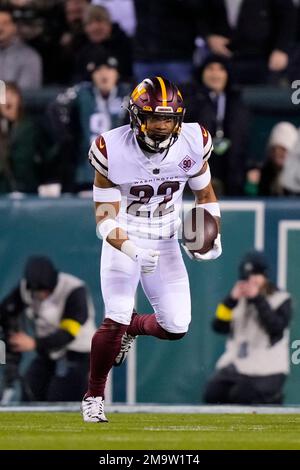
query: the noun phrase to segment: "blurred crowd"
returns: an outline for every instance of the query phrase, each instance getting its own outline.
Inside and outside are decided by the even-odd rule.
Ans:
[[[0,100],[0,194],[13,192],[46,194],[83,191],[90,188],[93,174],[86,157],[89,144],[95,135],[128,122],[126,107],[129,93],[133,86],[147,76],[162,75],[177,83],[182,89],[187,107],[186,122],[198,121],[209,129],[214,139],[214,152],[211,163],[215,189],[219,196],[272,196],[300,194],[300,167],[299,132],[291,122],[278,122],[270,134],[263,161],[259,161],[250,154],[250,113],[240,95],[245,86],[266,85],[288,88],[300,69],[300,1],[294,0],[119,0],[0,0],[0,79],[6,84],[6,100]],[[57,97],[49,102],[38,115],[32,116],[24,104],[24,95],[38,96],[45,87],[58,87]]]

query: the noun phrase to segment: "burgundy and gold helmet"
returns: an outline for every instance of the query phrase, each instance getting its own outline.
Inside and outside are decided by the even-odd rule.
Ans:
[[[131,126],[135,133],[139,141],[152,151],[161,152],[169,148],[174,144],[178,137],[181,130],[182,123],[185,112],[184,102],[181,94],[177,86],[165,78],[157,76],[145,79],[135,88],[130,97],[129,108]],[[147,134],[147,117],[155,115],[165,118],[170,118],[174,119],[174,128],[170,135],[161,136],[157,138],[151,137]]]

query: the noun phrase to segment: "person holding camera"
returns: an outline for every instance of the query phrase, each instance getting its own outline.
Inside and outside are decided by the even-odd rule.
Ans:
[[[23,277],[18,284],[0,303],[0,326],[2,330],[2,335],[7,347],[7,363],[4,369],[4,382],[2,400],[12,393],[16,379],[20,379],[22,388],[22,400],[27,401],[76,401],[80,399],[87,385],[91,339],[95,331],[95,314],[93,302],[85,284],[82,280],[68,273],[59,272],[50,259],[44,256],[32,256],[26,262]],[[23,353],[35,351],[35,355],[24,374],[19,373],[19,364]]]
[[[229,335],[226,344],[226,348],[216,365],[216,371],[209,380],[204,395],[204,402],[211,404],[281,404],[283,400],[283,386],[289,371],[289,325],[291,317],[291,298],[289,293],[279,289],[270,281],[268,271],[268,264],[262,252],[254,251],[246,254],[241,262],[239,279],[233,287],[229,295],[218,305],[212,327],[216,332]]]

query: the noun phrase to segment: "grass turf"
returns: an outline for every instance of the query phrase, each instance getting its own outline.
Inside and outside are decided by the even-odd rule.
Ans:
[[[83,423],[80,415],[76,413],[32,412],[2,413],[0,415],[0,449],[53,449],[62,449],[129,450],[137,449],[148,450],[221,449],[300,449],[300,415],[293,415],[227,414],[223,415],[179,414],[111,414],[109,418],[110,422],[106,424]]]

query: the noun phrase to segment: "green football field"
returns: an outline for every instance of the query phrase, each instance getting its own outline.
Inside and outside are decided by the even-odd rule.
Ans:
[[[0,449],[64,449],[127,450],[140,449],[145,450],[224,449],[300,449],[300,415],[224,414],[120,414],[116,413],[108,415],[110,422],[105,424],[83,423],[80,415],[76,413],[36,412],[31,413],[19,412],[15,413],[1,412],[0,417]]]

